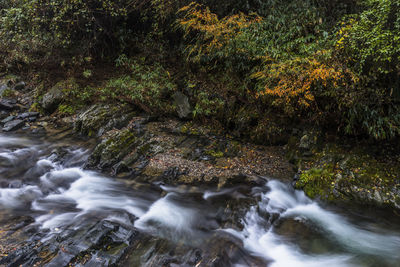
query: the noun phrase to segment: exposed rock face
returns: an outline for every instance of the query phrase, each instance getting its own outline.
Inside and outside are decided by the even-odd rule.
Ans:
[[[135,115],[128,107],[120,105],[111,105],[97,104],[92,106],[88,109],[79,114],[75,121],[74,126],[75,131],[76,131],[83,135],[92,136],[96,136],[98,137],[102,135],[106,132],[115,128],[119,129],[127,125],[129,120]]]
[[[106,116],[110,109],[120,109],[119,107],[101,106],[93,106],[79,116],[75,124],[75,130],[83,134],[100,136],[101,141],[96,147],[88,160],[86,168],[93,169],[99,169],[110,174],[149,181],[162,180],[167,184],[217,184],[221,186],[245,182],[250,183],[260,180],[261,176],[288,177],[293,175],[292,166],[281,162],[287,162],[284,158],[283,151],[278,147],[267,147],[251,145],[216,137],[211,134],[209,129],[193,127],[175,120],[155,121],[148,117],[130,117],[130,121],[124,120],[120,123],[109,123],[119,121]],[[121,126],[125,124],[120,130],[116,125]],[[119,116],[125,113],[120,111]]]
[[[138,139],[134,132],[129,129],[126,129],[122,131],[115,131],[107,136],[95,149],[93,153],[90,157],[88,161],[87,167],[92,168],[104,169],[104,170],[112,168],[112,167],[117,168],[118,163],[124,159],[126,155],[130,153],[138,143]]]
[[[297,148],[292,146],[291,156],[295,158],[300,171],[294,182],[296,188],[303,189],[307,196],[333,202],[352,202],[397,208],[400,209],[400,180],[398,176],[400,172],[400,157],[397,156],[398,160],[390,160],[386,157],[380,157],[374,153],[371,149],[366,146],[360,147],[348,147],[332,143],[328,143],[323,147],[317,149],[316,142],[310,142],[309,136],[303,135],[297,144]]]

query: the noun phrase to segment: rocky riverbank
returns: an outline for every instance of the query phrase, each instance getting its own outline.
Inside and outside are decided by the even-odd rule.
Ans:
[[[394,143],[373,144],[366,142],[357,142],[357,140],[345,140],[335,137],[336,141],[325,142],[326,138],[319,132],[310,130],[297,138],[292,138],[288,145],[288,156],[291,162],[295,164],[298,171],[295,177],[294,184],[295,188],[304,190],[307,196],[329,202],[345,204],[362,204],[390,208],[398,211],[400,207],[400,157],[398,144]]]
[[[218,185],[220,188],[237,183],[252,183],[262,177],[276,177],[282,179],[295,178],[294,184],[296,188],[303,189],[309,197],[334,202],[354,202],[400,209],[400,158],[394,146],[384,145],[378,154],[380,145],[375,145],[373,149],[366,144],[357,144],[335,140],[317,130],[296,129],[286,146],[266,146],[250,144],[216,132],[211,125],[202,125],[169,117],[143,115],[129,105],[116,103],[98,103],[83,108],[78,112],[70,116],[46,116],[56,110],[62,96],[62,82],[50,90],[36,104],[32,89],[14,75],[1,79],[0,119],[3,132],[14,131],[35,134],[43,134],[53,128],[71,128],[78,135],[97,141],[86,165],[86,169],[95,169],[114,176],[129,179],[136,179],[149,182],[161,179],[167,184],[184,184],[188,185],[209,184]],[[41,114],[35,110],[42,110]]]
[[[2,102],[9,103],[7,108],[2,108],[2,132],[13,131],[27,133],[44,133],[54,128],[64,129],[72,128],[77,135],[94,139],[98,142],[88,160],[85,168],[98,170],[119,177],[135,178],[140,175],[149,181],[165,176],[168,184],[214,184],[221,185],[255,181],[260,177],[277,177],[283,179],[287,179],[293,176],[293,166],[286,161],[284,149],[280,146],[263,146],[240,142],[229,137],[216,134],[210,126],[197,125],[189,121],[181,121],[177,119],[142,115],[127,105],[99,103],[86,108],[77,114],[69,117],[52,117],[30,111],[33,102],[28,90],[15,86],[20,83],[16,77],[2,82],[8,85],[6,92],[13,92],[7,98],[2,97]],[[59,102],[59,94],[54,88],[42,98],[42,105],[48,110]]]

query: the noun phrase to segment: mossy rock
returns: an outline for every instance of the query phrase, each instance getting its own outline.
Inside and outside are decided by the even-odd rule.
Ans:
[[[120,129],[127,125],[129,121],[135,114],[128,107],[119,105],[111,105],[97,104],[90,107],[90,108],[79,114],[75,121],[74,126],[75,131],[83,135],[90,136],[96,136],[98,137],[102,135],[106,132],[114,128]]]
[[[312,159],[301,162],[300,167],[305,169],[300,175],[299,180],[295,183],[295,187],[299,189],[303,189],[306,195],[312,198],[318,198],[334,202],[351,201],[379,206],[392,207],[400,209],[399,201],[400,197],[400,165],[378,160],[370,154],[365,149],[355,148],[351,150],[345,149],[337,145],[329,144],[321,151],[315,154]]]
[[[138,137],[131,129],[126,129],[122,131],[118,131],[113,135],[105,139],[98,145],[96,147],[91,156],[89,157],[87,165],[88,168],[96,168],[104,170],[109,169],[120,161],[134,149],[138,142]]]
[[[75,91],[79,89],[79,85],[77,84],[75,79],[71,78],[71,79],[61,81],[54,85],[48,92],[43,95],[40,102],[41,106],[46,112],[51,113],[55,111],[58,107],[65,99],[66,92],[71,91]]]
[[[334,194],[335,178],[332,166],[327,165],[322,168],[313,168],[306,171],[301,174],[300,177],[295,186],[298,189],[303,189],[306,195],[311,198],[320,198],[326,200],[332,201],[338,196]]]

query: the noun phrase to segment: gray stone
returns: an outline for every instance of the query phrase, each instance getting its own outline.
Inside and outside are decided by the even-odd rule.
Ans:
[[[26,120],[28,120],[28,122],[33,122],[37,120],[37,117],[30,117]]]
[[[0,99],[0,109],[7,110],[12,110],[16,107],[15,102],[16,101],[5,99]]]
[[[377,190],[375,190],[373,196],[373,198],[378,205],[382,205],[384,202],[384,201],[379,191]]]
[[[11,115],[12,116],[9,116],[2,120],[1,123],[4,124],[9,122],[15,119],[15,116]]]
[[[53,87],[52,89],[43,96],[41,103],[42,108],[47,111],[50,112],[51,112],[55,111],[60,103],[62,102],[64,94],[62,90],[61,89],[57,87]]]
[[[74,130],[84,135],[93,136],[102,136],[106,132],[114,128],[120,129],[127,125],[131,119],[135,114],[125,107],[100,104],[97,104],[92,106],[88,109],[80,113],[77,117],[74,123]]]
[[[74,79],[70,79],[59,82],[55,85],[44,95],[40,104],[44,110],[50,113],[54,112],[62,102],[66,91],[74,91],[78,90],[79,87]]]
[[[14,87],[14,89],[18,91],[23,90],[25,89],[26,83],[22,81],[20,82],[18,82]]]
[[[189,100],[187,96],[180,92],[176,92],[173,96],[175,107],[176,105],[176,110],[178,114],[179,118],[188,118],[189,116],[192,112],[191,106],[189,102]]]
[[[301,137],[299,147],[303,149],[310,149],[311,145],[311,141],[309,135],[306,134]]]
[[[3,131],[7,132],[17,130],[23,127],[25,124],[23,120],[15,120],[8,122],[4,125],[3,130]]]
[[[316,148],[320,142],[321,141],[320,134],[319,130],[314,130],[316,129],[309,131],[308,131],[305,133],[304,133],[299,142],[299,148],[304,151],[306,150],[310,150]]]
[[[39,112],[27,112],[23,113],[17,116],[18,119],[26,119],[31,117],[35,117],[35,118],[39,116]]]

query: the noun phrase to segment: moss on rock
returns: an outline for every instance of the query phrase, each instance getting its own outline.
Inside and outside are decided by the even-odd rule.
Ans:
[[[318,198],[330,201],[353,201],[380,206],[394,207],[400,209],[399,201],[400,197],[400,162],[390,162],[374,157],[368,150],[359,148],[347,149],[337,145],[328,144],[321,151],[314,154],[311,159],[299,161],[300,168],[304,169],[301,173],[295,187],[299,189],[303,189],[307,196],[314,198]]]
[[[130,129],[126,129],[121,131],[117,131],[113,134],[106,138],[97,146],[92,154],[88,160],[87,167],[92,168],[108,169],[122,160],[132,149],[132,147],[136,145],[138,138]]]
[[[83,135],[92,136],[101,136],[106,132],[114,128],[121,128],[127,125],[130,119],[135,115],[128,107],[120,105],[111,105],[97,104],[92,106],[78,115],[75,121],[74,126],[75,131],[76,131]]]

